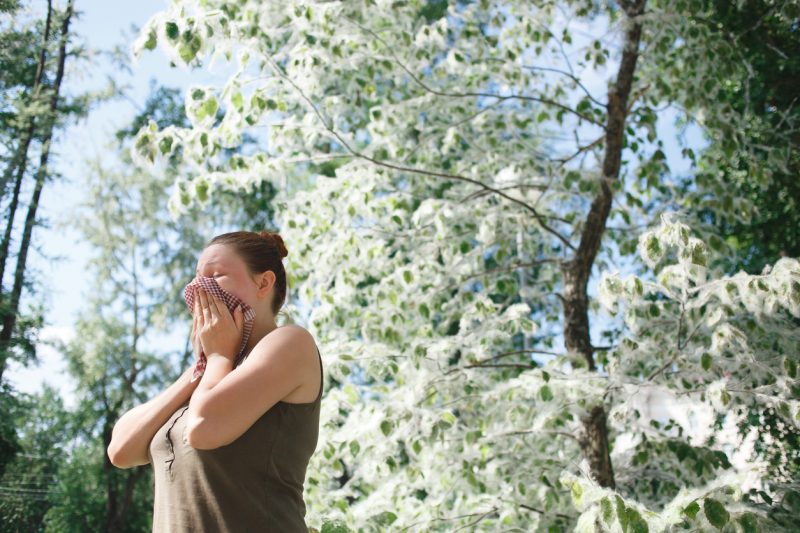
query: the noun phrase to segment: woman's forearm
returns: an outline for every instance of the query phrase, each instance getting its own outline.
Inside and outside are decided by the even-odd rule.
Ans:
[[[190,383],[193,368],[190,367],[171,385],[157,396],[145,403],[131,409],[119,418],[112,431],[112,438],[107,450],[108,456],[112,464],[120,468],[128,468],[149,463],[148,448],[153,436],[175,411],[189,400],[200,380]]]
[[[233,363],[229,358],[216,354],[209,354],[205,372],[195,392],[192,396],[187,413],[186,428],[188,442],[194,447],[202,446],[202,433],[209,433],[202,430],[205,412],[211,398],[215,386],[233,370]]]

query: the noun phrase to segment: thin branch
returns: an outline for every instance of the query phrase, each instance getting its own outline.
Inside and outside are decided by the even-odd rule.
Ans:
[[[584,146],[579,146],[578,150],[573,154],[571,156],[563,158],[552,159],[552,161],[559,162],[559,166],[562,166],[582,153],[590,149],[599,144],[601,144],[605,137],[606,136],[601,136],[596,139],[590,143]]]
[[[573,250],[575,249],[568,239],[547,224],[537,210],[523,201],[515,198],[489,186],[478,180],[461,175],[438,172],[398,165],[379,160],[355,150],[324,118],[317,107],[298,85],[283,72],[281,68],[268,55],[262,56],[268,61],[279,76],[291,84],[312,109],[327,130],[341,143],[343,147],[357,157],[371,162],[377,165],[395,170],[448,179],[453,179],[473,184],[488,190],[512,202],[521,206],[532,214],[541,227],[559,239],[564,245]]]
[[[600,106],[606,108],[607,104],[596,99],[592,95],[574,74],[558,69],[548,67],[544,67],[523,65],[522,68],[529,69],[543,70],[556,72],[564,75],[568,77],[574,81],[584,92],[591,101]]]
[[[454,372],[466,369],[477,368],[518,368],[528,370],[534,368],[538,368],[538,366],[534,364],[501,363],[495,364],[476,364],[464,365],[453,368],[443,373],[443,375],[447,375]]]
[[[477,92],[472,92],[450,93],[439,91],[427,85],[407,67],[399,59],[394,53],[391,48],[377,33],[353,20],[345,17],[345,20],[355,25],[372,36],[388,49],[389,53],[398,65],[420,86],[427,91],[431,93],[439,96],[460,98],[475,97],[481,97],[496,98],[502,100],[513,100],[534,101],[559,108],[573,114],[590,123],[605,129],[605,125],[597,121],[591,117],[583,114],[569,107],[554,101],[537,97],[524,95],[512,95],[504,96],[491,93]]]
[[[506,436],[522,435],[531,434],[551,434],[564,436],[572,439],[579,443],[578,437],[573,434],[569,432],[562,431],[556,430],[545,430],[539,429],[535,430],[520,430],[500,433],[490,435],[491,438]]]
[[[497,507],[494,507],[472,522],[471,522],[460,527],[453,531],[458,531],[465,528],[472,526],[473,526],[484,519],[491,514],[497,512]]]

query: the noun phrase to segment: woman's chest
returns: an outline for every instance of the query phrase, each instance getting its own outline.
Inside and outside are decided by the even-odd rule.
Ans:
[[[207,475],[223,475],[237,473],[253,475],[263,473],[267,467],[267,459],[280,433],[281,417],[280,409],[276,406],[268,411],[258,419],[239,437],[229,444],[210,450],[195,449],[188,444],[187,433],[188,405],[180,407],[155,434],[150,444],[150,451],[154,469],[160,470],[171,481],[177,476],[201,472]]]

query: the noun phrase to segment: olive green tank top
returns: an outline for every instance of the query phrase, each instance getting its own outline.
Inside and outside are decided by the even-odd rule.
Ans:
[[[153,533],[203,532],[254,532],[307,533],[308,529],[304,518],[306,510],[303,494],[307,465],[317,445],[323,381],[321,356],[317,347],[320,364],[320,390],[316,400],[308,403],[291,403],[279,401],[263,415],[244,433],[230,444],[211,450],[194,449],[186,443],[185,425],[188,402],[179,408],[154,435],[148,451],[154,472],[155,493],[154,498]]]

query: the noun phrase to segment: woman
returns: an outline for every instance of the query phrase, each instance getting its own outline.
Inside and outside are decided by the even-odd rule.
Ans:
[[[125,468],[152,463],[155,483],[153,532],[205,531],[244,532],[307,532],[303,486],[307,464],[317,445],[322,387],[322,362],[314,339],[308,331],[297,325],[276,326],[275,317],[286,296],[286,275],[281,260],[288,253],[281,237],[276,233],[239,231],[218,235],[207,244],[198,261],[195,280],[184,291],[192,294],[194,324],[192,334],[196,363],[205,362],[202,376],[197,380],[199,364],[187,369],[175,383],[151,400],[126,412],[116,423],[108,449],[109,458],[116,467]],[[231,313],[223,299],[201,289],[213,286],[230,298],[243,303]],[[255,312],[246,342],[244,312],[251,316]]]

